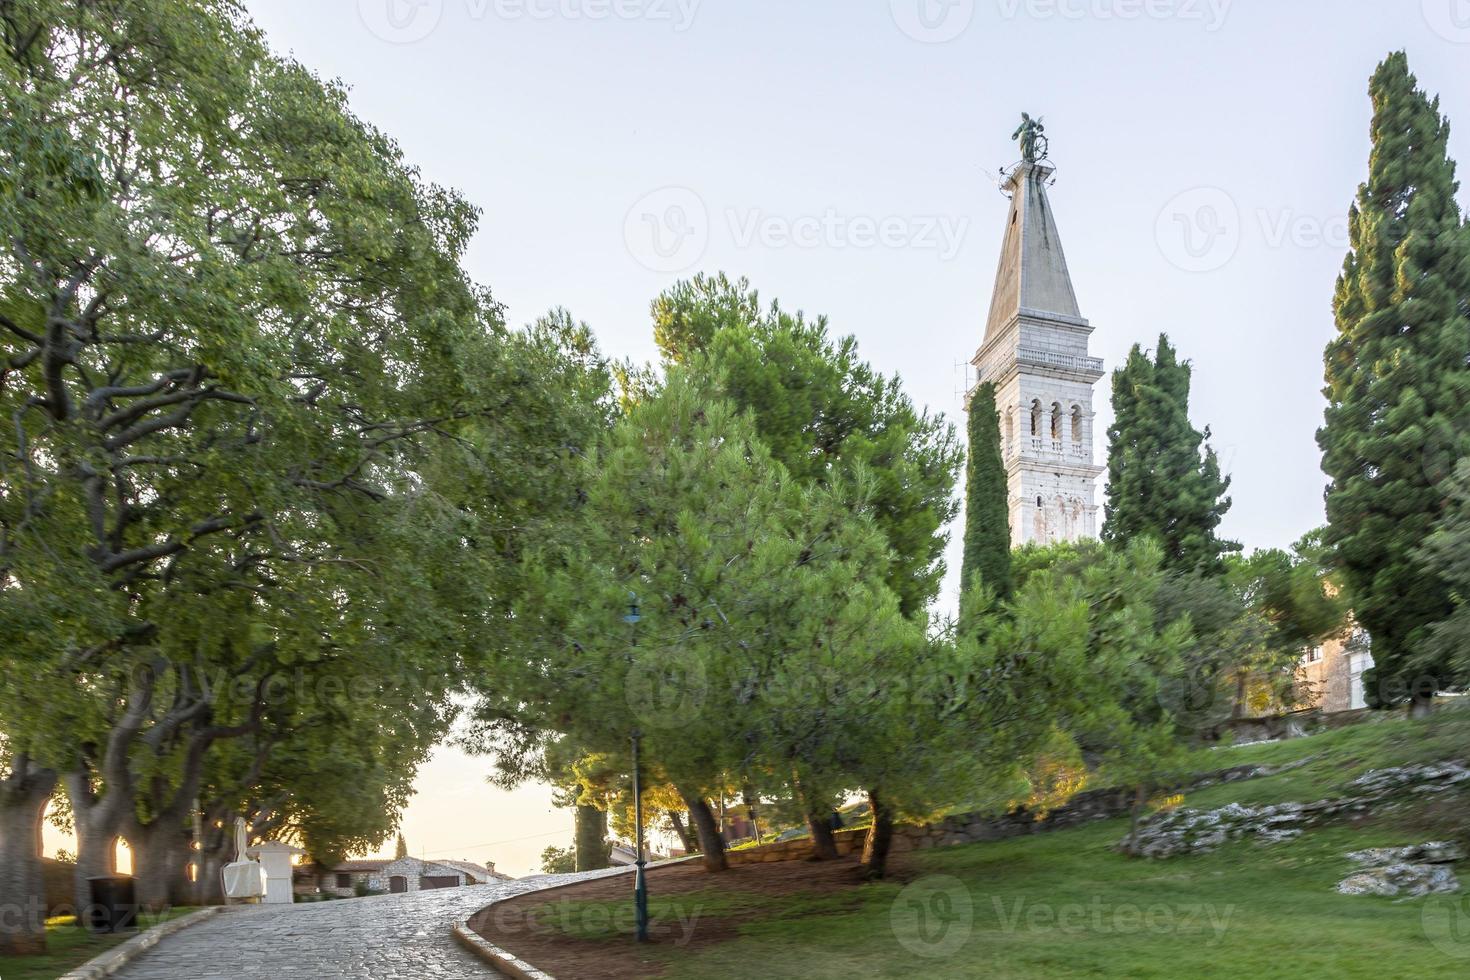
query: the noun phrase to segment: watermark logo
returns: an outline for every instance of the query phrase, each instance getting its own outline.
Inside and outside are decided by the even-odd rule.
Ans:
[[[1171,20],[1200,24],[1206,32],[1212,33],[1219,30],[1225,23],[1232,0],[998,0],[1002,17],[1011,20],[1021,17],[1042,20],[1058,19],[1071,21],[1092,20],[1102,21]]]
[[[1470,44],[1470,0],[1422,0],[1422,10],[1425,21],[1436,34],[1449,42],[1459,44]]]
[[[696,718],[704,709],[708,694],[708,681],[701,661],[680,651],[639,648],[636,662],[630,667],[625,686],[625,695],[630,708],[643,725],[651,729],[672,729],[682,727]]]
[[[383,41],[394,44],[411,44],[424,40],[437,28],[443,17],[444,0],[358,0],[359,19],[369,31]]]
[[[907,886],[898,895],[890,909],[890,925],[897,940],[911,955],[933,959],[948,957],[959,951],[968,941],[973,931],[974,917],[973,901],[965,884],[952,876],[928,876]]]
[[[890,6],[895,23],[904,34],[917,41],[934,44],[949,42],[961,36],[970,26],[975,16],[976,0],[890,0]]]
[[[743,249],[758,246],[770,249],[790,248],[805,249],[874,249],[934,251],[944,261],[951,261],[959,252],[969,228],[969,218],[939,215],[904,216],[891,215],[880,218],[862,215],[846,217],[832,208],[818,214],[791,216],[769,214],[760,209],[728,209],[725,216],[736,247]]]
[[[709,244],[710,223],[708,210],[702,198],[693,191],[682,187],[666,187],[644,196],[627,212],[624,225],[625,242],[630,253],[640,264],[652,271],[662,273],[678,273],[690,269],[701,260]]]
[[[1156,240],[1165,257],[1178,268],[1191,272],[1206,272],[1218,270],[1230,262],[1238,251],[1242,236],[1242,223],[1238,206],[1228,193],[1217,187],[1198,187],[1177,195],[1166,204],[1157,217],[1155,229]]]
[[[1421,918],[1424,934],[1436,949],[1452,958],[1460,960],[1470,960],[1470,896],[1462,895],[1447,896],[1441,895],[1429,898],[1422,907]]]

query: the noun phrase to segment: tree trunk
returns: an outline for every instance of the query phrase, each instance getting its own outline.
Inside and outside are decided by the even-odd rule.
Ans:
[[[811,833],[813,844],[812,860],[820,861],[837,860],[840,856],[837,849],[830,813],[807,812],[806,820]]]
[[[886,865],[891,848],[894,824],[893,810],[880,799],[879,793],[875,790],[869,790],[868,797],[872,813],[872,823],[865,841],[861,865],[864,876],[870,880],[882,879],[886,873]]]
[[[149,824],[133,823],[125,835],[132,850],[136,900],[142,909],[151,912],[162,912],[181,903],[191,890],[186,871],[190,853],[188,835],[180,822],[169,816],[162,816]]]
[[[1148,799],[1149,791],[1147,786],[1141,784],[1136,790],[1134,802],[1130,814],[1130,831],[1125,852],[1136,857],[1139,853],[1138,836],[1142,815]]]
[[[716,818],[707,801],[700,796],[679,791],[689,811],[698,839],[705,869],[712,872],[722,872],[728,869],[724,840],[721,836]]]
[[[697,836],[691,828],[681,817],[679,811],[669,811],[669,818],[681,842],[683,848],[688,855],[699,851]]]
[[[116,851],[120,821],[111,802],[97,799],[91,792],[89,774],[83,771],[69,772],[65,780],[72,811],[77,841],[77,860],[74,872],[73,900],[78,912],[78,925],[86,925],[86,910],[92,905],[90,877],[114,874],[116,869]]]
[[[56,772],[34,766],[25,755],[19,755],[6,777],[0,780],[0,956],[37,955],[46,951],[45,921],[47,917],[47,905],[38,842],[41,824],[57,780]]]
[[[1236,677],[1235,691],[1231,714],[1232,720],[1240,720],[1244,718],[1246,713],[1248,692],[1248,672],[1244,670],[1239,670]]]
[[[607,828],[607,813],[595,806],[577,805],[575,817],[575,840],[576,868],[578,872],[597,870],[608,868],[610,863]]]

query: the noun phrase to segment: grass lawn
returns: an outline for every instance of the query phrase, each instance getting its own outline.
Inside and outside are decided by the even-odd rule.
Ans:
[[[688,980],[748,976],[835,978],[867,977],[988,978],[1007,980],[1094,977],[1168,978],[1373,978],[1405,972],[1435,977],[1470,976],[1470,898],[1403,900],[1338,895],[1334,885],[1354,868],[1344,855],[1351,850],[1454,838],[1470,842],[1469,794],[1453,799],[1418,800],[1359,821],[1310,830],[1297,841],[1267,846],[1236,841],[1208,855],[1149,861],[1126,858],[1111,848],[1127,831],[1126,820],[1106,821],[1082,829],[906,855],[895,880],[874,885],[832,879],[818,891],[795,894],[740,890],[741,879],[701,878],[687,893],[656,901],[654,913],[668,928],[664,941],[639,953],[645,975]],[[1192,807],[1318,799],[1340,793],[1347,782],[1370,767],[1470,757],[1470,711],[1456,710],[1419,723],[1397,718],[1283,743],[1210,752],[1219,769],[1247,762],[1280,763],[1309,759],[1305,766],[1277,776],[1205,788],[1182,801]],[[626,900],[577,902],[572,890],[544,921],[566,945],[601,944],[609,951],[626,939]],[[746,869],[757,876],[769,868],[816,868],[811,865],[762,865]],[[1461,866],[1461,877],[1470,886],[1470,867]],[[556,974],[555,962],[537,963]]]
[[[69,916],[47,920],[48,953],[43,956],[8,958],[0,958],[0,977],[4,980],[53,980],[96,956],[138,934],[137,932],[106,935],[95,935],[77,926],[74,917]],[[149,928],[197,911],[191,908],[179,908],[157,915],[145,913],[139,916],[140,929]]]

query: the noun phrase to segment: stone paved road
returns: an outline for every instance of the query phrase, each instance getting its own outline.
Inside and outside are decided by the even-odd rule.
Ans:
[[[500,884],[286,906],[240,906],[165,939],[115,976],[127,980],[288,980],[293,978],[365,980],[483,980],[495,976],[484,963],[460,947],[450,935],[451,927],[497,899],[538,889],[616,873],[604,871],[577,875],[539,876]]]

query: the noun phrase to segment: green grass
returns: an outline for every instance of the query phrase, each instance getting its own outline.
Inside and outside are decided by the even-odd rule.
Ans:
[[[843,895],[797,901],[710,891],[678,898],[663,911],[693,924],[741,913],[737,938],[705,948],[657,947],[669,980],[760,976],[825,978],[904,977],[1027,980],[1092,977],[1167,978],[1377,978],[1407,969],[1422,976],[1470,976],[1470,900],[1353,897],[1336,894],[1335,884],[1353,869],[1347,851],[1451,837],[1470,839],[1469,799],[1463,797],[1392,809],[1358,825],[1340,824],[1311,830],[1295,842],[1268,846],[1238,841],[1207,855],[1152,862],[1127,858],[1112,849],[1128,828],[1123,819],[1037,837],[921,852],[910,880],[862,886]],[[1290,742],[1222,749],[1209,754],[1215,768],[1251,763],[1309,762],[1287,774],[1203,789],[1184,800],[1187,806],[1211,808],[1233,801],[1256,803],[1317,799],[1342,792],[1347,782],[1369,768],[1470,756],[1470,711],[1452,711],[1420,723],[1396,718]]]
[[[77,926],[74,917],[68,916],[47,920],[47,936],[48,952],[42,956],[0,958],[0,977],[4,980],[53,980],[137,934],[133,933],[105,935],[95,935]],[[145,913],[140,916],[140,929],[146,929],[197,910],[189,908],[179,908],[157,915]]]

